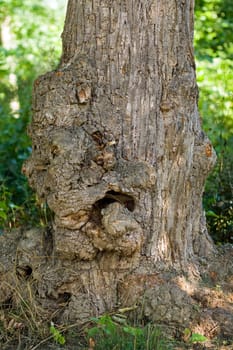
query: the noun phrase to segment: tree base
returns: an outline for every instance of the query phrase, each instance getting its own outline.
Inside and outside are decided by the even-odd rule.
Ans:
[[[208,259],[191,262],[186,268],[178,266],[170,268],[164,264],[155,264],[145,257],[140,257],[140,263],[130,275],[124,269],[116,271],[108,270],[101,270],[100,267],[89,262],[84,264],[74,260],[59,260],[52,252],[52,236],[40,229],[32,229],[22,234],[19,229],[6,234],[0,238],[1,245],[0,264],[0,305],[1,319],[6,328],[11,319],[10,312],[17,316],[27,324],[28,320],[35,329],[44,322],[53,321],[59,324],[82,324],[89,321],[91,317],[128,308],[128,317],[143,323],[150,322],[167,326],[173,336],[179,332],[183,334],[183,329],[188,328],[211,339],[217,336],[231,339],[233,332],[233,247],[229,245],[217,249]]]

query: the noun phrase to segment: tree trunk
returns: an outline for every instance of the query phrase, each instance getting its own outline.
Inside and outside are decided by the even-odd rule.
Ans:
[[[61,319],[83,321],[92,315],[140,303],[144,306],[141,314],[153,320],[163,317],[171,321],[175,316],[159,306],[159,294],[168,300],[167,292],[176,300],[176,316],[182,323],[193,311],[184,311],[178,298],[188,298],[185,292],[169,283],[169,275],[163,278],[163,283],[158,275],[162,268],[176,267],[187,271],[194,266],[198,273],[198,260],[206,258],[213,249],[213,244],[207,232],[202,207],[202,197],[204,182],[215,161],[215,153],[208,139],[203,132],[197,106],[198,98],[193,50],[193,13],[194,1],[156,0],[145,0],[113,1],[105,0],[85,1],[69,0],[63,36],[63,54],[58,69],[38,78],[34,84],[33,117],[29,130],[33,146],[32,154],[23,169],[39,197],[45,201],[54,214],[52,228],[43,234],[43,242],[38,231],[36,240],[31,230],[25,234],[18,248],[18,269],[32,273],[37,283],[37,293],[44,308],[58,307],[59,303],[66,301],[67,305],[61,315]],[[29,257],[33,250],[35,258]]]

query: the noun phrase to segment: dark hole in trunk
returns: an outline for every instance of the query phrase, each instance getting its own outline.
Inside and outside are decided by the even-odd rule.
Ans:
[[[134,211],[135,207],[135,201],[133,197],[129,195],[123,193],[112,191],[107,191],[105,197],[99,200],[94,205],[101,209],[105,208],[110,204],[115,202],[119,202],[129,210],[132,211]]]
[[[67,302],[67,303],[69,302],[72,295],[72,294],[68,292],[64,292],[64,293],[58,295],[58,298],[59,302]]]
[[[133,212],[135,208],[135,201],[133,197],[129,195],[120,192],[112,191],[108,191],[103,198],[94,203],[91,215],[91,220],[95,222],[96,224],[100,226],[102,217],[101,212],[102,209],[107,207],[110,203],[118,202],[125,207],[130,211]]]
[[[24,265],[26,266],[18,266],[16,269],[16,274],[19,279],[23,279],[26,280],[31,276],[33,271],[32,268],[28,265]]]

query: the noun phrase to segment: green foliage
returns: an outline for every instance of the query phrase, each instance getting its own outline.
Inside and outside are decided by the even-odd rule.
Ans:
[[[36,204],[35,196],[30,189],[25,178],[21,173],[22,163],[31,153],[30,141],[26,134],[27,125],[31,117],[31,97],[33,81],[38,75],[52,69],[57,65],[61,50],[61,44],[58,33],[62,31],[62,19],[64,12],[47,8],[45,2],[39,2],[35,0],[0,0],[1,11],[0,18],[0,94],[0,128],[1,132],[0,155],[0,228],[16,226],[23,224],[31,225],[33,221],[39,223],[40,215],[40,205]]]
[[[195,44],[197,67],[197,78],[200,91],[199,107],[203,122],[203,127],[211,140],[217,153],[218,159],[215,169],[207,180],[204,196],[204,205],[207,215],[207,221],[210,233],[216,242],[221,243],[228,242],[233,243],[233,214],[232,210],[233,202],[233,160],[232,156],[233,142],[233,101],[232,97],[233,85],[233,42],[232,38],[233,26],[233,2],[229,0],[196,0],[196,19]]]
[[[149,324],[145,327],[142,328],[129,325],[126,319],[123,315],[104,315],[100,317],[92,319],[93,327],[87,330],[87,337],[90,343],[90,338],[95,345],[94,348],[96,350],[101,350],[105,349],[112,350],[155,350],[153,349],[162,350],[167,350],[172,349],[170,341],[164,339],[159,328]]]
[[[183,332],[183,336],[186,342],[193,344],[194,343],[199,343],[203,342],[208,341],[208,338],[198,333],[192,333],[191,329],[187,328],[185,328]]]
[[[204,204],[206,209],[207,221],[212,236],[216,243],[221,243],[226,242],[233,243],[233,184],[232,180],[233,168],[232,154],[233,144],[233,138],[230,138],[225,146],[222,144],[222,151],[219,152],[217,165],[207,181],[204,198]]]
[[[16,222],[17,220],[18,215],[24,215],[24,212],[22,212],[22,208],[13,203],[12,198],[12,194],[6,186],[5,186],[3,182],[0,186],[0,227],[7,226],[5,225],[10,226],[11,224]],[[1,235],[1,230],[0,233]]]
[[[62,334],[55,326],[53,322],[51,322],[50,328],[50,332],[53,336],[54,341],[59,344],[62,345],[64,345],[66,341],[65,342],[65,338]]]
[[[205,129],[212,138],[218,153],[222,151],[223,144],[233,133],[233,96],[232,92],[233,84],[232,80],[233,74],[233,61],[226,59],[224,59],[220,58],[214,58],[211,62],[207,61],[197,61],[197,69],[198,83],[200,90],[199,108],[200,108],[203,119],[203,125]]]
[[[190,338],[189,341],[190,343],[203,342],[207,341],[209,339],[204,336],[198,333],[193,333]]]
[[[212,60],[215,57],[222,57],[232,59],[233,55],[232,29],[233,25],[233,4],[231,0],[196,0],[195,2],[196,10],[195,8],[196,18],[196,33],[195,38],[197,53],[200,58]]]

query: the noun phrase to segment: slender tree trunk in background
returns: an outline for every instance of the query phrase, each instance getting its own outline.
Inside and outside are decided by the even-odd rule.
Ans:
[[[121,0],[117,1],[101,0],[69,0],[63,36],[63,55],[58,69],[38,78],[34,84],[33,117],[29,130],[33,146],[32,156],[23,167],[31,185],[54,213],[52,228],[41,238],[34,238],[29,230],[18,247],[18,267],[24,270],[30,266],[35,280],[40,301],[44,308],[52,309],[53,305],[66,301],[67,305],[60,317],[64,320],[85,320],[94,314],[100,314],[113,309],[142,303],[143,307],[142,315],[150,319],[185,322],[192,312],[182,306],[181,299],[189,298],[184,291],[169,284],[169,273],[161,279],[158,273],[171,267],[188,272],[192,269],[198,273],[198,262],[208,257],[214,248],[207,232],[202,207],[202,197],[204,182],[215,161],[215,154],[208,139],[202,131],[197,106],[198,98],[193,51],[193,23],[194,1],[156,0]],[[168,312],[169,301],[175,299],[177,304]],[[167,306],[161,305],[161,293]],[[33,249],[36,257],[28,258]],[[49,258],[43,260],[44,251]]]

